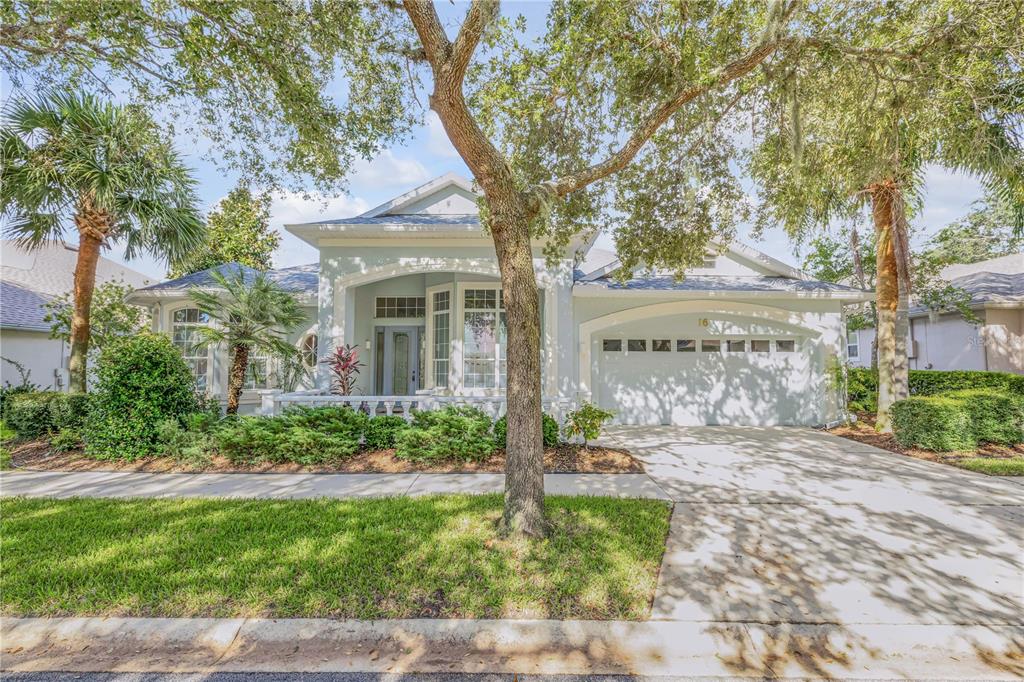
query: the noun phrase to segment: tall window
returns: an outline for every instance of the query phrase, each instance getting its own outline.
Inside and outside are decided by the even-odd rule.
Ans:
[[[433,379],[435,387],[447,387],[449,383],[450,322],[451,310],[451,292],[447,291],[434,292],[432,300],[433,320],[433,344],[431,356],[433,364]]]
[[[467,289],[464,293],[463,329],[464,383],[465,388],[504,388],[506,375],[506,349],[507,341],[506,322],[501,289]]]
[[[199,391],[205,391],[208,385],[209,363],[209,351],[205,348],[200,348],[196,346],[198,339],[197,328],[209,324],[209,316],[195,308],[181,308],[173,312],[172,319],[172,342],[181,352],[186,362],[192,370]]]
[[[318,357],[318,339],[316,334],[309,334],[303,340],[300,346],[299,353],[304,365],[308,368],[312,368],[316,365]]]
[[[245,390],[265,389],[269,387],[269,358],[264,355],[259,355],[255,354],[250,351],[243,388]]]
[[[849,331],[847,334],[847,351],[849,359],[859,359],[859,338],[856,331]]]

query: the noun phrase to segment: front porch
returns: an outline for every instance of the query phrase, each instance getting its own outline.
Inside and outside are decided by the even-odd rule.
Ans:
[[[362,366],[354,392],[365,403],[376,402],[378,410],[403,412],[409,403],[424,402],[424,394],[436,400],[448,398],[479,398],[482,406],[501,405],[505,386],[507,338],[503,293],[494,260],[466,261],[439,257],[410,259],[352,274],[321,278],[319,343],[321,358],[333,348],[351,344],[357,347]],[[543,389],[547,396],[572,395],[557,381],[559,351],[555,349],[559,307],[554,277],[540,277],[538,294],[541,312]],[[317,365],[315,391],[287,399],[309,404],[311,395],[325,396],[330,390],[330,376],[325,364]]]

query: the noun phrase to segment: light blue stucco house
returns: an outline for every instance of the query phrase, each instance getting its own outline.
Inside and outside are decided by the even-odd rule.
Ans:
[[[843,305],[869,298],[869,292],[809,279],[794,268],[742,244],[718,246],[680,282],[663,273],[622,273],[613,254],[592,248],[593,241],[580,238],[569,244],[556,264],[545,261],[540,241],[534,247],[542,320],[542,383],[546,400],[565,406],[587,399],[614,411],[619,423],[664,424],[816,425],[838,420],[844,409],[833,378],[846,350]],[[474,186],[464,178],[449,173],[356,217],[285,226],[320,252],[318,264],[272,271],[272,276],[299,296],[309,313],[309,321],[289,337],[305,353],[313,373],[308,392],[284,394],[275,389],[272,362],[257,358],[242,403],[252,410],[315,399],[329,387],[329,378],[317,359],[341,343],[359,346],[365,366],[356,385],[360,400],[387,407],[452,400],[499,404],[504,389],[506,340],[499,274],[491,239],[480,227]],[[169,332],[195,369],[198,381],[214,394],[223,395],[228,361],[226,353],[196,351],[189,343],[193,326],[207,323],[188,301],[188,288],[212,284],[209,271],[138,290],[133,299],[152,308],[155,330]]]

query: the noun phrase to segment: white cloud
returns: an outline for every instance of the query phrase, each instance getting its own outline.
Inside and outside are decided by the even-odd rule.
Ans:
[[[346,196],[326,197],[287,191],[273,196],[270,211],[270,226],[281,235],[281,243],[273,258],[275,267],[286,267],[311,263],[318,261],[318,253],[314,248],[285,230],[283,225],[317,221],[321,219],[333,219],[356,216],[370,208],[366,200]]]
[[[450,141],[444,128],[437,114],[433,111],[429,111],[426,118],[427,130],[427,151],[433,156],[437,158],[454,158],[460,156]]]
[[[403,158],[396,157],[391,150],[385,150],[371,162],[359,161],[354,166],[355,172],[351,181],[353,187],[361,187],[378,188],[384,186],[404,186],[422,184],[432,177],[424,165],[415,159]]]

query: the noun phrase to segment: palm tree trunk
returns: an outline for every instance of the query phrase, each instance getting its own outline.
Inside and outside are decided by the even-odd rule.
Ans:
[[[238,411],[240,395],[243,388],[249,357],[249,347],[245,345],[237,345],[232,348],[232,358],[229,375],[226,414],[235,415]]]
[[[891,182],[877,184],[871,188],[872,210],[877,238],[876,255],[877,277],[876,283],[877,331],[876,336],[879,374],[876,429],[884,433],[892,433],[891,408],[894,402],[906,397],[907,375],[906,331],[906,296],[902,293],[896,251],[896,230],[895,213],[898,188]]]
[[[507,323],[507,434],[505,494],[503,525],[508,532],[533,536],[545,535],[543,459],[541,412],[540,322],[537,281],[534,269],[527,218],[513,199],[511,206],[493,212],[491,224],[501,276]]]
[[[70,334],[69,379],[69,390],[74,393],[84,393],[87,389],[87,359],[90,342],[90,328],[91,306],[95,287],[97,267],[101,248],[110,227],[110,217],[104,212],[96,209],[90,197],[85,197],[80,200],[75,220],[79,233],[79,243],[74,278],[74,298]]]

